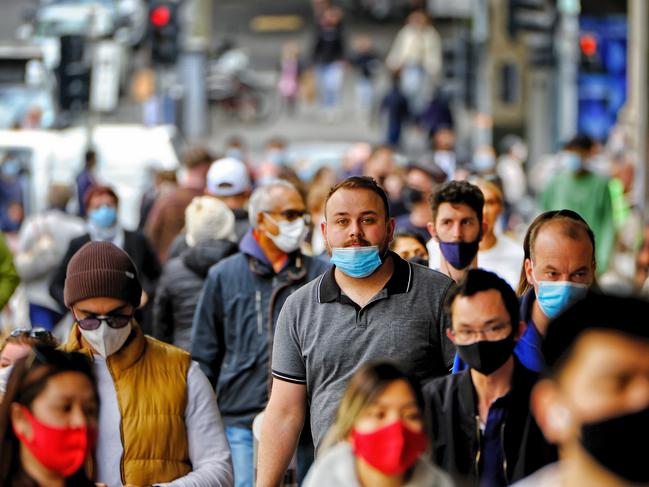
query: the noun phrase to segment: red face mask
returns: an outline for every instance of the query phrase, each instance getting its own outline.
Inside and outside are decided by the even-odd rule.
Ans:
[[[422,432],[416,432],[407,427],[400,420],[370,433],[362,433],[352,430],[352,448],[355,455],[361,458],[374,468],[387,475],[398,475],[403,473],[414,464],[418,457],[425,451],[427,444],[427,436]]]
[[[96,433],[94,429],[86,427],[70,428],[59,428],[46,425],[34,418],[27,408],[23,406],[22,410],[32,427],[32,436],[31,440],[18,432],[14,425],[14,432],[18,438],[28,449],[43,467],[65,478],[69,477],[81,468],[90,450],[94,446]]]

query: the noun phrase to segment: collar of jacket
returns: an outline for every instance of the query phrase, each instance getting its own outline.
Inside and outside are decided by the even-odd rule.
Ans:
[[[259,244],[252,234],[253,230],[251,227],[244,236],[239,246],[240,251],[248,257],[249,267],[251,271],[258,275],[265,277],[270,277],[288,271],[288,276],[291,281],[302,279],[306,274],[306,270],[303,264],[303,257],[299,250],[288,255],[288,259],[286,264],[282,270],[277,274],[274,270],[272,264],[261,248]]]
[[[120,350],[106,358],[108,363],[120,370],[124,370],[129,368],[139,360],[144,353],[146,344],[146,340],[138,324],[132,319],[131,324],[132,330],[127,340]],[[64,351],[69,352],[73,351],[83,353],[93,360],[93,355],[92,350],[84,345],[81,339],[82,336],[77,324],[75,323],[70,333],[68,340],[63,347]]]
[[[511,401],[508,413],[519,407],[518,402],[528,403],[531,389],[539,375],[535,373],[523,366],[514,354],[514,366],[510,391],[512,403]],[[459,388],[459,406],[462,412],[461,417],[474,418],[477,413],[477,394],[471,377],[470,368],[458,373],[459,377],[458,390]],[[526,404],[523,410],[529,410]]]

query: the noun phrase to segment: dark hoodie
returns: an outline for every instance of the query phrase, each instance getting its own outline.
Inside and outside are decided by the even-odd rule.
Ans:
[[[165,264],[159,282],[153,309],[153,337],[175,345],[189,351],[191,343],[191,331],[194,312],[203,286],[204,281],[210,268],[219,261],[237,251],[237,244],[224,240],[208,240],[186,249],[181,255],[170,260]]]

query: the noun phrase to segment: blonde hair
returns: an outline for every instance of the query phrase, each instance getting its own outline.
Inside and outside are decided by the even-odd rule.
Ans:
[[[347,439],[359,417],[393,381],[403,380],[408,383],[417,402],[419,409],[423,412],[423,399],[418,381],[412,376],[401,370],[395,363],[388,361],[375,361],[366,363],[352,377],[341,400],[334,423],[329,430],[323,440],[319,453],[324,451]]]

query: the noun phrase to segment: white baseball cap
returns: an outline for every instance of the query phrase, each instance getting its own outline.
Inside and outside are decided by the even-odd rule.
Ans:
[[[206,187],[206,191],[210,194],[217,196],[232,196],[242,193],[251,189],[251,183],[249,174],[244,163],[232,157],[227,157],[216,160],[212,163],[207,174]]]

